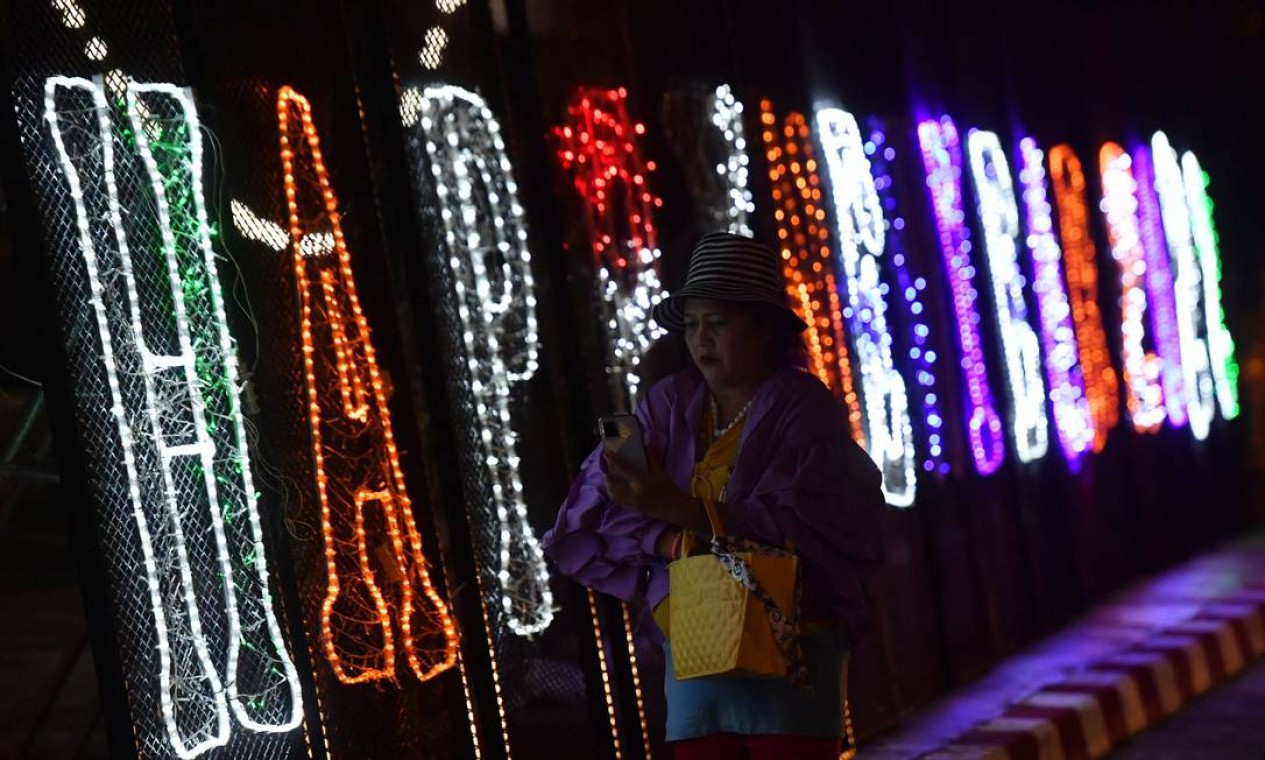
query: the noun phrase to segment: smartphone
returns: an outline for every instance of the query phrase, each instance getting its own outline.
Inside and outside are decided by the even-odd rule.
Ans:
[[[618,457],[626,467],[642,474],[648,473],[647,456],[637,417],[631,414],[602,416],[598,421],[599,430],[604,448]]]

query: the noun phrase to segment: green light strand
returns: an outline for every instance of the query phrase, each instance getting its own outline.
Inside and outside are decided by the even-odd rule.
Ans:
[[[1219,238],[1213,218],[1214,203],[1207,192],[1209,177],[1202,169],[1193,153],[1187,151],[1182,159],[1186,191],[1196,251],[1203,277],[1205,311],[1210,359],[1215,380],[1217,401],[1223,418],[1229,420],[1238,416],[1240,410],[1238,388],[1239,369],[1233,338],[1226,324],[1221,298],[1222,264],[1219,251]]]

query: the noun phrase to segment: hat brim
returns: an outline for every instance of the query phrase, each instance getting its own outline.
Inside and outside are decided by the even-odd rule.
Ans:
[[[661,301],[653,308],[652,315],[658,326],[671,332],[682,332],[684,328],[684,304],[688,298],[704,298],[743,304],[762,303],[776,307],[776,313],[796,332],[802,332],[809,326],[785,304],[758,297],[754,298],[737,297],[733,294],[722,294],[705,287],[692,288],[687,285]]]

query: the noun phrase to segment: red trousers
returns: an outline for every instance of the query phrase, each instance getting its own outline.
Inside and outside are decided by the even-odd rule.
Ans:
[[[838,760],[841,750],[841,740],[837,738],[826,738],[785,735],[745,735],[729,733],[721,733],[670,743],[678,760]]]

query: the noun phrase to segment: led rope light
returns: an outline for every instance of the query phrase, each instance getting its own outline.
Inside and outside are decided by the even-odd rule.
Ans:
[[[243,236],[268,246],[281,254],[290,246],[290,235],[275,223],[258,217],[244,204],[234,199],[230,204],[234,225]],[[471,747],[476,759],[482,757],[473,697],[464,660],[458,652],[458,668],[460,673],[472,743]],[[321,255],[334,251],[333,236],[327,233],[309,232],[304,235],[299,248],[304,256]],[[502,727],[508,755],[508,729],[502,704],[498,701]],[[499,695],[499,676],[494,657],[491,661],[493,682]],[[488,641],[492,640],[490,624],[487,618],[486,606],[480,604],[486,630],[488,634]]]
[[[225,593],[230,625],[230,642],[225,680],[237,722],[254,731],[279,732],[292,730],[302,722],[301,689],[294,664],[288,654],[272,602],[264,542],[240,402],[236,347],[229,333],[218,274],[211,245],[202,181],[203,149],[201,129],[191,95],[175,85],[130,83],[126,95],[128,116],[157,201],[160,228],[181,339],[182,357],[201,445],[199,455],[206,489],[212,500],[211,515],[226,576]],[[269,659],[281,669],[273,669],[274,676],[284,682],[290,707],[288,717],[279,723],[265,723],[252,717],[242,693],[238,663],[242,655]],[[222,414],[231,425],[232,437],[227,445],[215,445],[207,428],[208,404],[198,384],[198,359],[223,363],[219,383],[203,382],[222,395]],[[168,102],[179,115],[179,143],[151,142],[149,134],[162,134],[163,123],[154,117],[154,95]],[[186,307],[186,301],[194,301],[196,283],[190,283],[190,271],[202,274],[204,302],[189,305],[203,307],[199,314]],[[250,533],[243,535],[225,518],[245,517]],[[236,463],[224,474],[214,458],[227,456]],[[177,259],[196,256],[190,268],[180,272]],[[165,149],[171,165],[161,168],[157,158]],[[233,568],[229,556],[239,557],[247,572]],[[144,95],[150,95],[151,107],[140,108],[139,100]],[[140,325],[138,305],[132,302],[134,324]],[[208,332],[215,345],[198,347]],[[194,336],[185,324],[207,331]],[[178,228],[173,219],[187,222]],[[167,193],[180,193],[169,201]],[[230,553],[229,535],[235,545]]]
[[[395,678],[396,634],[410,668],[419,680],[429,680],[456,664],[457,632],[446,605],[432,585],[400,464],[382,379],[367,322],[360,305],[337,206],[307,99],[288,86],[279,89],[277,100],[280,151],[289,218],[289,234],[300,301],[303,354],[317,490],[320,502],[327,575],[327,590],[321,613],[322,642],[327,660],[339,681],[348,684]],[[316,209],[301,208],[301,200],[311,202],[317,194],[334,242],[334,256],[311,256],[304,248],[305,220],[314,217]],[[353,415],[344,407],[341,385],[328,375],[356,377],[372,391],[373,403]],[[342,341],[342,361],[317,347],[314,330],[328,329],[335,354]],[[301,186],[296,179],[296,160],[303,154],[310,163],[308,185]],[[377,506],[383,528],[371,530],[367,516],[370,504]],[[416,606],[414,584],[419,584],[428,612]],[[379,586],[379,576],[392,588],[385,592]],[[419,638],[433,647],[424,650]]]
[[[1112,255],[1120,272],[1123,341],[1121,350],[1127,406],[1134,426],[1138,432],[1149,433],[1158,431],[1166,415],[1163,390],[1160,380],[1161,364],[1158,357],[1145,349],[1147,297],[1143,282],[1146,266],[1138,219],[1137,187],[1132,172],[1132,159],[1118,143],[1109,142],[1100,147],[1099,160],[1103,191],[1102,209],[1106,219]]]
[[[1187,151],[1182,156],[1182,170],[1195,245],[1203,275],[1205,318],[1212,369],[1216,383],[1216,394],[1222,417],[1228,420],[1237,417],[1239,413],[1238,379],[1239,371],[1233,338],[1226,325],[1221,298],[1221,262],[1218,247],[1218,239],[1212,217],[1213,203],[1207,194],[1208,176],[1202,169],[1194,153]]]
[[[177,352],[169,355],[151,349],[141,319],[142,306],[116,181],[110,112],[101,82],[54,76],[45,82],[45,114],[76,209],[80,249],[86,265],[91,294],[143,559],[158,645],[160,706],[168,739],[179,758],[192,758],[229,741],[229,710],[243,727],[256,732],[287,732],[302,723],[300,685],[272,607],[266,559],[238,394],[235,348],[227,327],[201,188],[202,137],[192,98],[175,85],[127,83],[125,103],[131,129],[122,141],[134,140],[153,193],[160,249],[170,293]],[[185,526],[189,503],[206,510],[213,545],[218,571],[223,600],[197,599]],[[223,680],[218,673],[202,623],[200,604],[223,604],[228,627]],[[95,117],[87,150],[71,156],[62,115]],[[91,100],[91,109],[59,109],[58,90],[79,90]],[[126,372],[129,385],[143,384],[143,409],[127,402],[120,377]],[[152,531],[145,503],[162,502],[159,530]],[[257,692],[247,692],[247,674],[263,676]],[[159,117],[139,103],[143,96],[158,110],[176,115]],[[103,195],[106,208],[89,211],[88,203],[100,204]],[[142,467],[158,476],[142,478]],[[132,220],[143,210],[132,207]]]
[[[1180,338],[1180,365],[1183,372],[1185,398],[1192,435],[1199,441],[1207,438],[1216,409],[1216,381],[1212,369],[1205,328],[1204,291],[1202,271],[1195,249],[1185,185],[1177,154],[1162,131],[1157,131],[1152,138],[1151,144],[1155,178],[1154,187],[1159,197],[1165,238],[1168,245],[1176,301],[1177,325]]]
[[[1145,254],[1145,279],[1151,339],[1160,363],[1160,378],[1169,421],[1175,428],[1187,425],[1189,418],[1186,400],[1187,390],[1182,364],[1182,345],[1177,313],[1177,306],[1169,252],[1166,243],[1150,153],[1146,146],[1138,145],[1132,153],[1132,172],[1136,185],[1137,215],[1141,240]]]
[[[130,320],[123,324],[111,324],[110,314],[120,308],[107,309],[107,291],[96,247],[102,246],[102,255],[128,259],[116,183],[108,106],[102,89],[87,79],[51,76],[45,83],[45,116],[75,205],[80,249],[86,265],[99,336],[112,399],[112,410],[120,438],[134,517],[138,530],[158,643],[161,710],[168,737],[179,758],[192,758],[229,741],[229,714],[226,697],[203,634],[175,494],[161,493],[176,557],[176,584],[180,596],[169,613],[158,571],[153,535],[144,508],[146,502],[135,451],[147,438],[144,428],[150,426],[154,417],[148,391],[144,410],[126,408],[111,331],[118,330],[120,349],[141,351]],[[58,88],[83,90],[90,96],[97,130],[95,137],[101,155],[80,157],[81,166],[67,149],[57,101]],[[197,701],[209,703],[211,725],[192,730],[178,724],[174,704],[181,702],[187,715]],[[113,249],[109,239],[94,240],[90,220],[99,214],[108,220],[114,234]],[[80,175],[88,175],[94,203],[104,194],[108,206],[90,212]],[[182,644],[193,650],[173,657],[172,647]],[[179,665],[185,666],[173,679],[173,669]],[[121,296],[110,288],[111,302]],[[155,430],[148,442],[157,446]],[[134,422],[140,428],[139,436],[133,435]],[[190,653],[197,662],[187,662]],[[107,268],[104,274],[117,274]]]
[[[970,235],[965,223],[961,182],[961,151],[956,126],[947,115],[938,120],[924,120],[918,124],[918,134],[932,207],[936,219],[946,276],[950,285],[961,357],[962,379],[967,392],[965,412],[968,438],[977,473],[988,476],[1000,466],[1005,452],[1001,420],[996,411],[987,374],[978,327],[980,317],[975,305],[978,295],[971,281],[975,270],[972,264]]]
[[[1001,340],[1011,405],[1011,430],[1020,462],[1032,462],[1044,456],[1048,449],[1048,433],[1045,407],[1046,393],[1041,366],[1040,342],[1029,320],[1023,291],[1026,283],[1018,265],[1019,235],[1019,215],[1007,158],[995,132],[972,129],[968,135],[967,147],[992,288],[996,322]]]
[[[813,371],[846,405],[853,437],[868,449],[860,401],[855,389],[852,368],[843,326],[844,318],[836,283],[818,171],[808,122],[802,114],[793,111],[787,114],[779,131],[771,100],[765,99],[760,103],[762,131],[772,189],[780,254],[783,260],[783,275],[793,308],[808,326],[805,336]]]
[[[918,395],[927,452],[922,461],[924,471],[942,475],[949,473],[943,437],[944,419],[941,411],[938,387],[938,353],[932,345],[929,318],[923,299],[928,283],[925,277],[919,276],[903,249],[902,242],[906,222],[899,212],[891,167],[896,159],[897,153],[876,121],[871,120],[872,129],[863,147],[870,160],[875,185],[885,217],[887,259],[896,278],[896,284],[909,320],[909,325],[903,337],[909,341],[908,357],[912,363],[912,388]]]
[[[605,638],[601,623],[601,617],[595,592],[591,588],[586,591],[593,623],[596,648],[605,701],[612,738],[612,747],[616,760],[620,760],[622,756],[622,748],[619,733],[619,725],[613,687],[611,683],[605,651]]]
[[[482,515],[483,521],[496,521],[499,540],[495,550],[500,565],[492,573],[506,624],[518,635],[532,635],[546,629],[555,615],[543,555],[529,523],[518,469],[517,438],[510,415],[511,382],[527,382],[538,367],[536,304],[525,225],[500,126],[482,98],[458,87],[440,86],[420,90],[412,87],[401,96],[401,116],[406,127],[419,127],[418,136],[424,142],[441,209],[447,251],[440,252],[452,273],[468,373],[463,379],[481,425],[481,452],[495,516]],[[512,753],[508,720],[502,696],[496,653],[497,640],[487,602],[480,603],[502,738],[507,757]],[[470,726],[477,752],[477,726],[472,717]],[[481,532],[473,531],[474,541],[481,541]]]
[[[1089,212],[1086,200],[1086,180],[1080,160],[1068,145],[1062,144],[1051,149],[1049,156],[1050,180],[1058,211],[1059,235],[1063,248],[1063,258],[1075,335],[1085,388],[1093,422],[1093,452],[1098,453],[1103,450],[1110,431],[1118,422],[1119,387],[1116,373],[1113,367],[1098,302],[1098,285],[1097,252],[1089,230]]]
[[[729,147],[723,164],[717,163],[716,172],[724,181],[728,203],[726,211],[729,218],[728,231],[748,236],[753,234],[748,224],[748,215],[754,212],[753,196],[748,186],[749,159],[742,121],[743,105],[735,98],[728,84],[721,84],[715,90],[710,100],[711,123]]]
[[[665,333],[651,317],[652,308],[664,297],[658,276],[660,254],[654,220],[655,209],[662,207],[662,200],[650,193],[645,176],[656,167],[652,161],[643,161],[636,141],[645,131],[644,124],[632,122],[628,114],[626,89],[580,88],[569,102],[567,123],[554,131],[559,140],[558,156],[564,170],[571,172],[575,188],[585,203],[592,254],[598,265],[599,304],[611,338],[608,342],[607,372],[611,377],[617,404],[637,398],[639,384],[638,365],[652,342]]]
[[[501,589],[500,607],[511,630],[520,635],[533,635],[547,628],[554,616],[553,601],[543,554],[530,525],[518,471],[517,436],[510,421],[511,382],[527,382],[538,368],[536,302],[523,214],[498,121],[480,96],[454,86],[428,87],[422,94],[419,121],[441,210],[446,249],[441,255],[452,271],[468,371],[466,382],[482,426],[480,437],[499,535],[499,566],[494,573]]]
[[[1054,411],[1054,421],[1061,448],[1070,467],[1075,470],[1082,455],[1092,448],[1095,435],[1094,422],[1085,388],[1068,297],[1063,284],[1060,247],[1054,233],[1051,207],[1047,196],[1044,154],[1032,137],[1024,137],[1019,144],[1021,160],[1020,180],[1026,215],[1027,245],[1032,256],[1034,276],[1033,289],[1037,298],[1043,348],[1046,357],[1045,370]]]
[[[691,194],[698,209],[702,225],[709,230],[723,230],[750,237],[753,233],[749,225],[749,215],[754,212],[753,198],[749,186],[749,158],[742,120],[744,106],[735,98],[728,84],[722,84],[709,91],[685,89],[674,92],[665,98],[665,118],[669,123],[667,131],[683,167]]]
[[[880,281],[880,258],[885,251],[885,218],[855,117],[844,110],[831,108],[816,112],[817,131],[829,172],[842,267],[847,282],[848,304],[844,311],[859,367],[864,436],[870,454],[882,470],[885,499],[894,506],[910,506],[916,494],[916,463],[905,383],[893,364],[891,336],[886,318],[885,288]]]

